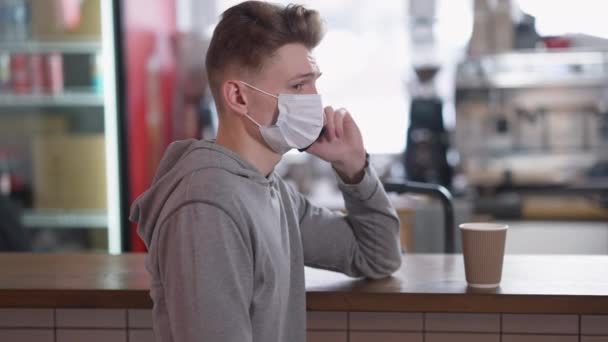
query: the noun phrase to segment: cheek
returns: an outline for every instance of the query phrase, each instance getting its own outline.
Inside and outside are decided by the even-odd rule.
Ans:
[[[257,99],[252,101],[249,106],[250,114],[257,118],[262,125],[267,125],[275,123],[278,117],[277,101],[273,99]]]

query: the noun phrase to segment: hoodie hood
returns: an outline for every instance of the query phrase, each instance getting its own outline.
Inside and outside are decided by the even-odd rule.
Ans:
[[[161,215],[164,204],[183,179],[194,172],[204,169],[221,169],[241,177],[247,178],[252,181],[263,184],[269,184],[270,180],[265,177],[251,164],[235,153],[211,141],[189,139],[175,142],[169,145],[158,167],[157,172],[148,190],[138,197],[132,205],[129,220],[138,223],[138,233],[145,243],[147,248],[150,248],[153,234]]]

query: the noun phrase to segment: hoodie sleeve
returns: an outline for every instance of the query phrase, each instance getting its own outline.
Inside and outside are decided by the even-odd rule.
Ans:
[[[164,226],[164,235],[159,242],[159,262],[161,279],[173,341],[242,342],[252,341],[252,332],[249,311],[253,288],[253,270],[251,246],[228,214],[217,206],[201,203],[192,203],[180,208],[168,218]]]
[[[368,166],[365,170],[365,175],[361,182],[353,185],[345,184],[338,178],[338,185],[343,194],[348,215],[313,206],[303,195],[294,191],[300,216],[300,226],[304,250],[305,265],[309,266],[341,272],[354,277],[364,276],[371,278],[380,278],[388,276],[398,269],[401,264],[401,257],[399,241],[399,219],[386,194],[381,183],[373,169]]]

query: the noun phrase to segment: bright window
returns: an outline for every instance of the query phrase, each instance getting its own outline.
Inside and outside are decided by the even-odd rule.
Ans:
[[[596,36],[604,38],[608,38],[608,27],[606,24],[606,1],[602,0],[588,0],[566,1],[542,0],[517,0],[518,4],[524,12],[536,17],[536,26],[539,34],[543,36],[556,35],[562,35],[568,33],[578,33]]]

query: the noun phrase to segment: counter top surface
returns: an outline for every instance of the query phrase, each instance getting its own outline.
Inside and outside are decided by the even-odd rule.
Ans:
[[[608,314],[608,256],[524,255],[506,255],[501,286],[494,290],[477,290],[468,288],[465,281],[462,255],[411,254],[403,256],[403,265],[392,277],[380,280],[353,279],[337,273],[306,268],[307,310],[330,311],[390,311],[413,312],[487,312]],[[148,292],[149,277],[144,267],[144,254],[127,254],[116,256],[97,254],[22,254],[0,253],[0,307],[91,307],[150,308],[152,304]]]

